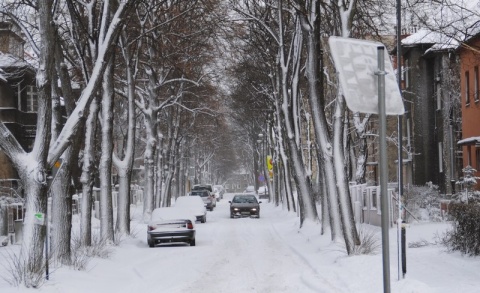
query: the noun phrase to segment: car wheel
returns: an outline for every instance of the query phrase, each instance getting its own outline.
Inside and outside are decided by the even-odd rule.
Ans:
[[[232,214],[230,214],[230,218],[234,218],[234,215]]]
[[[207,219],[206,220],[206,216],[203,217],[203,222],[201,223],[206,223]]]
[[[152,248],[154,247],[154,243],[149,241],[148,244],[149,247]]]
[[[190,246],[195,246],[196,244],[195,239],[191,239],[193,240],[190,240]]]

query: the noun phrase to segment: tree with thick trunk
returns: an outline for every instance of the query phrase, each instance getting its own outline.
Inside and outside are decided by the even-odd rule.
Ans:
[[[102,86],[101,119],[101,154],[99,168],[100,190],[100,234],[102,241],[106,241],[106,243],[113,244],[114,240],[113,205],[112,202],[112,178],[111,174],[112,166],[113,138],[112,139],[113,119],[113,100],[114,94],[113,71],[113,65],[114,59],[112,55],[109,61],[103,77]]]

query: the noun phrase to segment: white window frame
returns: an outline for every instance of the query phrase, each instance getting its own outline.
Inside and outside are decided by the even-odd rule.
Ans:
[[[35,86],[29,85],[27,85],[26,100],[26,112],[29,112],[34,113],[38,112],[38,94]]]

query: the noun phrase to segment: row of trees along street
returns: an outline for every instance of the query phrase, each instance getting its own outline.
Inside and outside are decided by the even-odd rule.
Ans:
[[[70,265],[72,236],[71,188],[80,190],[82,203],[80,242],[82,246],[92,246],[92,187],[100,187],[100,239],[111,245],[130,232],[130,189],[134,168],[143,168],[144,220],[149,220],[152,210],[157,207],[170,206],[173,197],[186,194],[188,183],[226,183],[235,170],[245,169],[256,175],[253,161],[264,167],[265,159],[259,159],[258,134],[263,133],[262,155],[271,154],[274,162],[273,179],[267,180],[272,202],[299,213],[301,226],[305,220],[320,222],[322,233],[330,232],[332,241],[344,242],[348,255],[361,243],[354,222],[347,181],[364,182],[367,151],[365,131],[370,115],[349,113],[337,85],[335,71],[328,56],[324,37],[335,35],[359,38],[380,36],[393,27],[383,17],[396,6],[388,1],[342,1],[170,0],[3,1],[0,12],[21,27],[28,41],[26,46],[37,58],[38,119],[35,143],[31,150],[24,150],[5,125],[0,122],[0,147],[10,159],[20,177],[25,196],[24,234],[20,257],[25,270],[23,282],[27,287],[37,286],[45,270],[43,251],[47,227],[34,224],[34,213],[47,213],[47,197],[52,197],[51,249],[53,264]],[[115,214],[112,207],[112,187],[118,183],[118,206]],[[48,180],[48,175],[55,163],[61,161],[61,166],[53,180]],[[62,122],[61,103],[65,105],[66,120]],[[112,182],[112,169],[119,180]],[[317,212],[316,203],[321,203],[322,210]]]

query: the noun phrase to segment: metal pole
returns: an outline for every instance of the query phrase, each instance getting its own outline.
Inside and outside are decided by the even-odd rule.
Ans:
[[[398,257],[398,281],[405,275],[400,273],[403,271],[402,267],[402,243],[401,239],[402,231],[402,205],[401,199],[403,195],[403,163],[402,152],[403,144],[402,115],[398,115],[398,124],[397,126],[398,138],[398,205],[397,231],[397,235],[398,251],[397,250]],[[402,94],[402,85],[401,80],[402,68],[402,64],[401,29],[401,0],[397,0],[396,14],[397,18],[397,27],[396,36],[397,40],[396,44],[397,48],[397,81],[401,96]]]
[[[380,143],[379,141],[380,151],[380,184],[381,206],[382,241],[383,267],[384,293],[390,293],[390,273],[389,250],[389,200],[387,191],[388,175],[387,163],[386,132],[386,116],[385,93],[385,58],[384,60],[385,48],[382,46],[377,47],[378,57],[378,70],[376,74],[378,77],[378,108],[380,127],[379,135]]]

